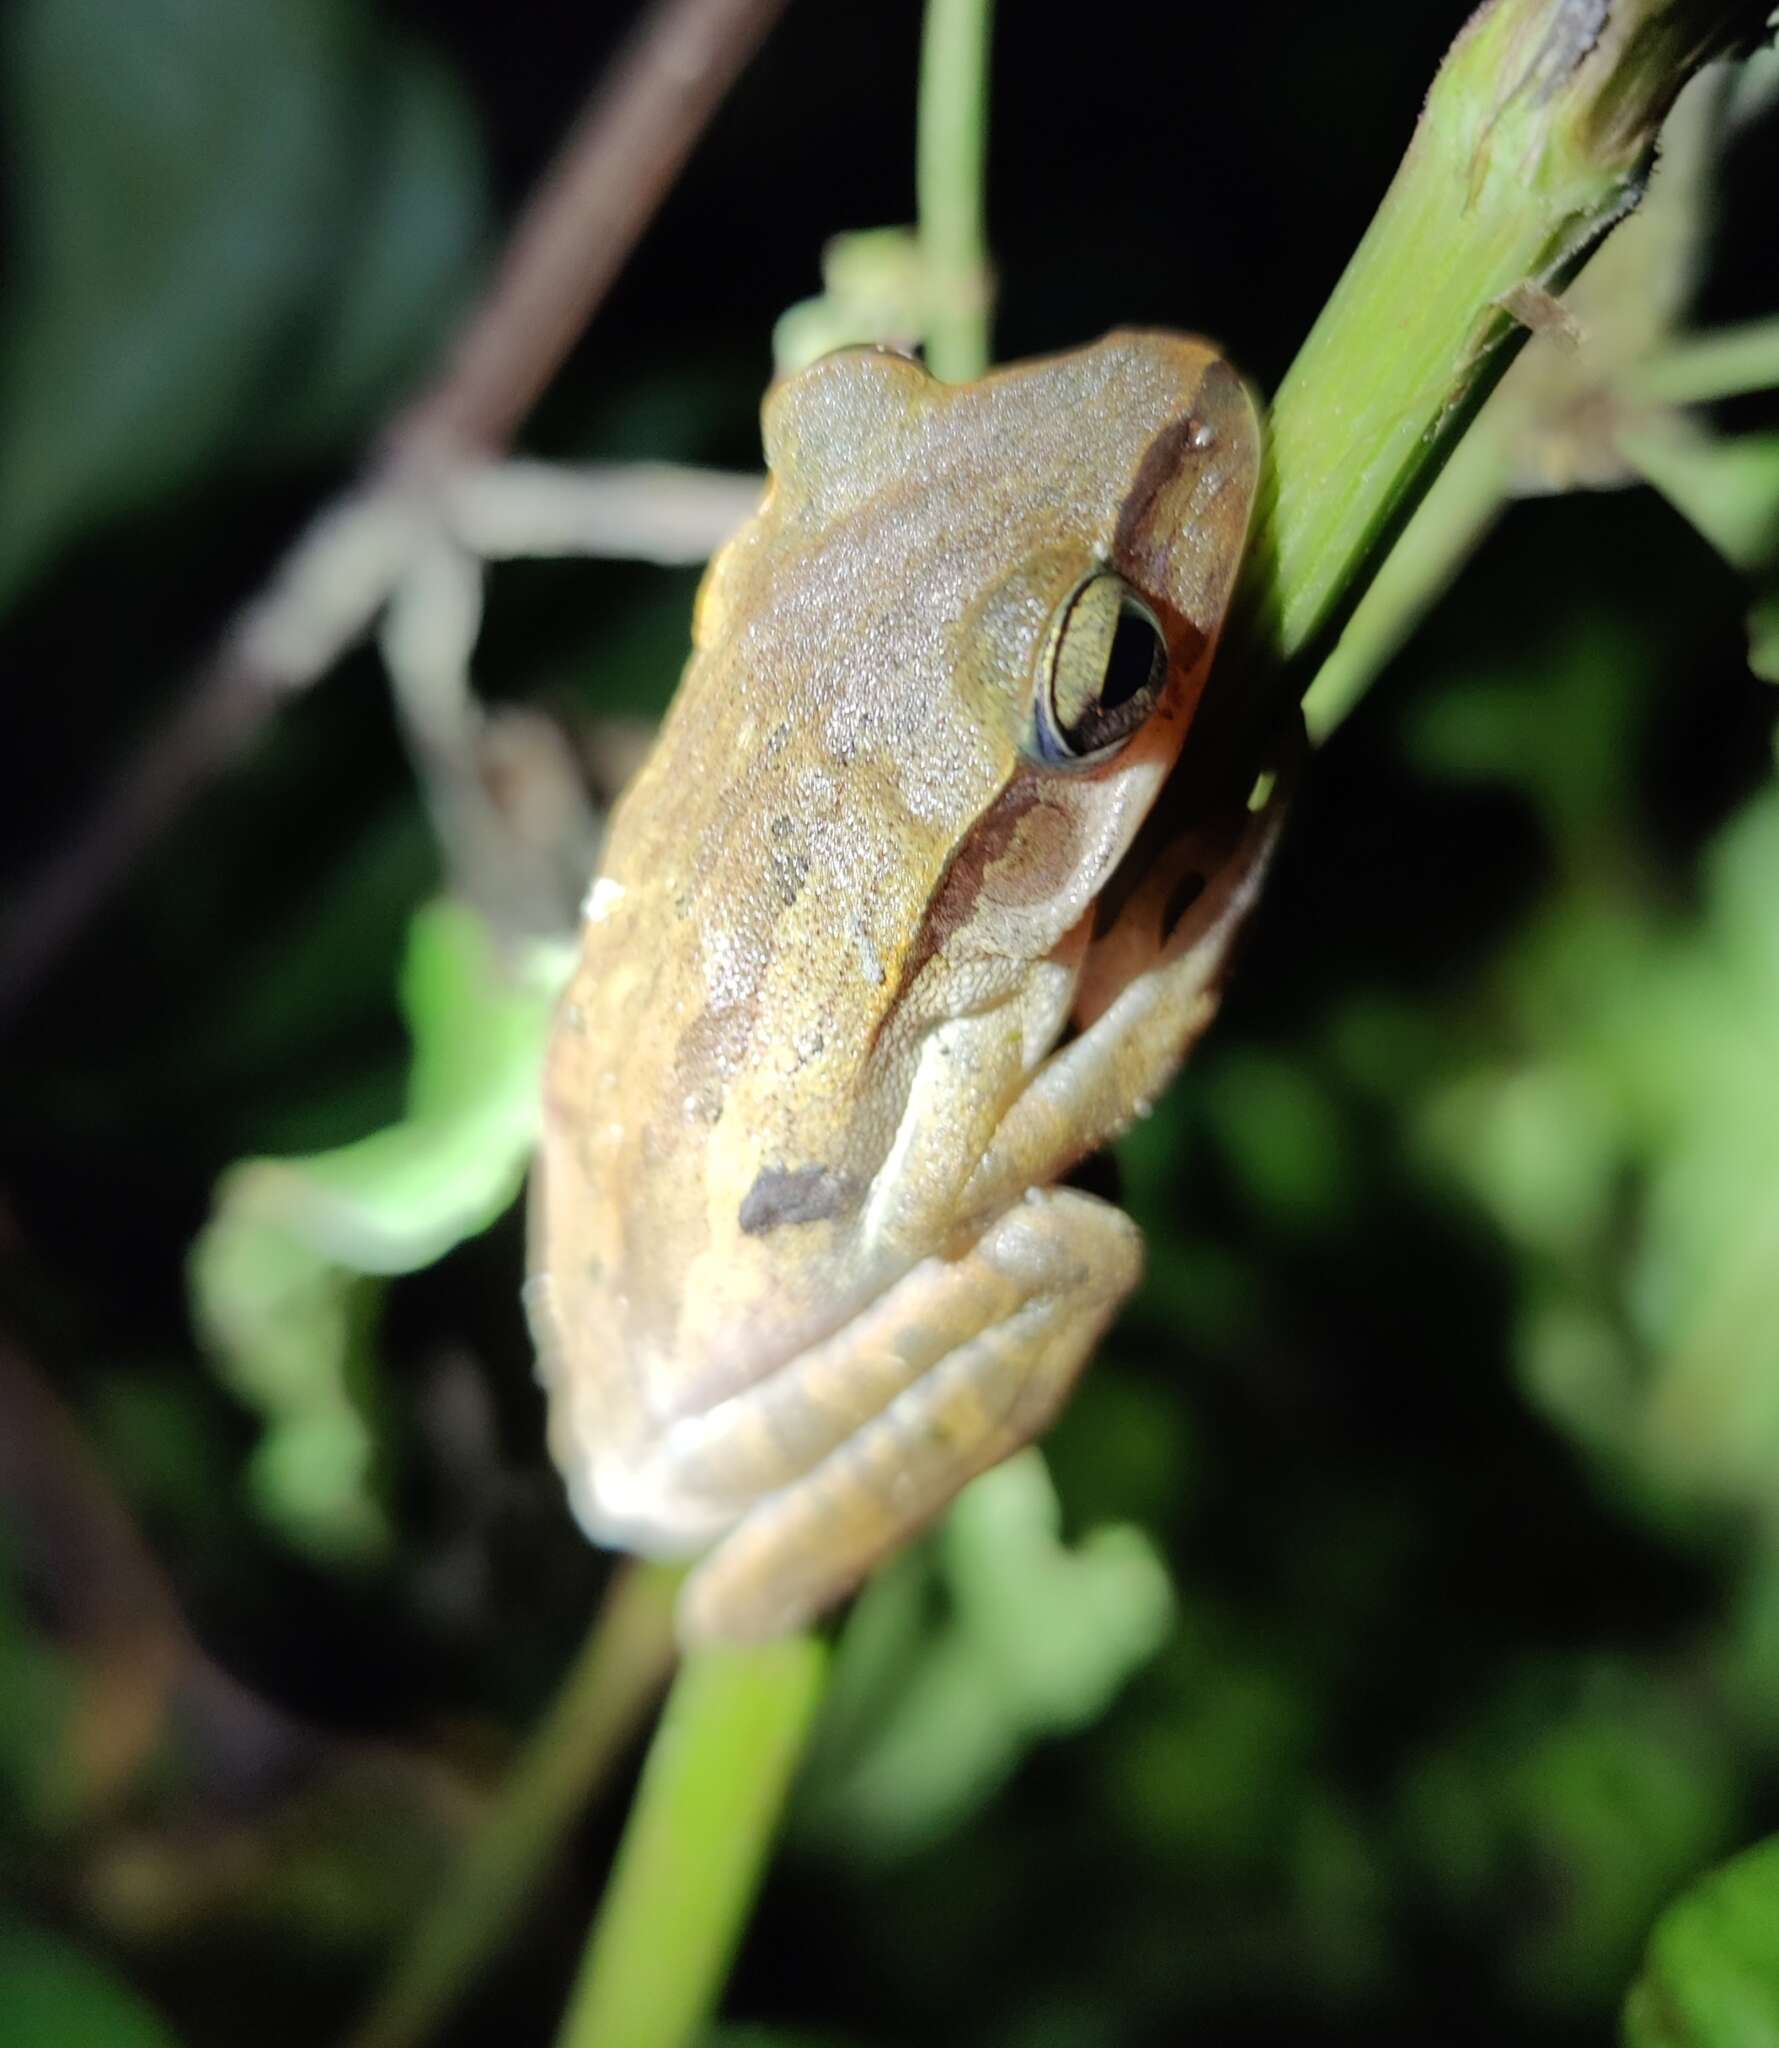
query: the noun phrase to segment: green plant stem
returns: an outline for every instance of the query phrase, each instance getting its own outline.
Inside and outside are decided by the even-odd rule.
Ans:
[[[567,1830],[634,1734],[670,1672],[675,1652],[671,1611],[681,1572],[654,1565],[628,1565],[619,1575],[544,1720],[517,1761],[491,1810],[433,1906],[422,1916],[348,2048],[409,2048],[430,2033],[510,1930]]]
[[[1265,641],[1303,686],[1329,651],[1418,500],[1521,344],[1543,294],[1562,288],[1606,229],[1637,201],[1662,119],[1681,87],[1703,61],[1762,30],[1765,0],[1622,0],[1604,10],[1572,0],[1494,0],[1466,25],[1437,75],[1408,152],[1377,214],[1279,389],[1271,416],[1271,488],[1257,540],[1254,595]]]
[[[1771,563],[1779,538],[1773,515],[1774,481],[1779,475],[1779,433],[1751,434],[1716,442],[1673,422],[1659,420],[1622,430],[1618,442],[1626,457],[1730,563],[1750,575],[1762,574]]]
[[[923,28],[916,150],[918,233],[928,305],[926,352],[930,368],[941,378],[956,381],[979,377],[990,362],[990,269],[986,236],[985,173],[992,0],[928,0]]]
[[[1367,687],[1425,617],[1512,500],[1503,438],[1490,432],[1487,413],[1476,430],[1461,443],[1380,566],[1302,702],[1310,739],[1319,745],[1355,705]]]
[[[1635,395],[1651,402],[1672,405],[1702,404],[1748,393],[1779,388],[1779,319],[1768,319],[1675,342],[1644,367],[1631,382]]]
[[[746,1648],[705,1650],[688,1659],[678,1676],[648,1757],[630,1816],[556,2048],[684,2048],[709,2019],[764,1869],[786,1795],[822,1690],[828,1652],[818,1638],[803,1636]]]

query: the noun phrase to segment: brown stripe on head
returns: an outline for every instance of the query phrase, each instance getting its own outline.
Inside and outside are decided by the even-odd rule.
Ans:
[[[1165,626],[1174,666],[1189,675],[1199,666],[1227,606],[1234,569],[1241,559],[1251,512],[1259,456],[1256,414],[1249,395],[1228,363],[1219,358],[1207,363],[1189,412],[1155,436],[1146,449],[1126,493],[1114,535],[1113,563],[1156,609]]]
[[[962,842],[928,908],[903,976],[903,991],[912,986],[921,969],[988,906],[1022,909],[1054,899],[1066,889],[1080,862],[1080,827],[1073,809],[1036,771],[1018,774]]]

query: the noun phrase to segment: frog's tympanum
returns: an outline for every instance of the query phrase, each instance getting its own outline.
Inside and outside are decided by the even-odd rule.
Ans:
[[[680,1596],[685,1637],[760,1637],[803,1624],[1051,1419],[1140,1266],[1140,1235],[1126,1216],[1058,1179],[1144,1111],[1211,1017],[1225,951],[1258,887],[1278,801],[1209,844],[1204,831],[1124,859],[1182,747],[1229,601],[1256,494],[1259,430],[1249,394],[1213,347],[1163,333],[1121,332],[1079,351],[947,387],[903,355],[862,349],[826,359],[774,390],[763,414],[770,484],[761,510],[712,563],[696,606],[693,655],[652,756],[619,805],[585,908],[582,953],[549,1050],[529,1289],[557,1456],[590,1534],[649,1554],[702,1556]]]

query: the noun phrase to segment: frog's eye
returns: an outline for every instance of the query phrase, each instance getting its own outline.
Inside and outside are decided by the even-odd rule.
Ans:
[[[1078,765],[1102,755],[1145,722],[1166,684],[1168,669],[1167,647],[1156,617],[1120,577],[1106,570],[1086,578],[1066,600],[1048,640],[1032,713],[1028,750],[1046,766]]]

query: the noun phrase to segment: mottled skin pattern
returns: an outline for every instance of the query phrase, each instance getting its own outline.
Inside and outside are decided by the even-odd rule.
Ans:
[[[1050,1184],[1141,1110],[1210,1017],[1221,958],[1256,889],[1273,819],[1169,852],[1096,937],[1094,907],[1179,752],[1226,608],[1250,519],[1259,455],[1252,401],[1213,348],[1178,336],[1135,332],[954,388],[890,352],[848,351],[780,386],[764,408],[770,485],[760,512],[711,565],[696,607],[693,655],[652,757],[618,807],[549,1053],[530,1290],[557,1454],[582,1522],[597,1539],[665,1555],[711,1552],[686,1585],[680,1623],[688,1637],[763,1635],[801,1624],[1048,1420],[1139,1268],[1135,1228],[1107,1205]],[[1149,607],[1167,642],[1167,684],[1147,721],[1106,759],[1064,770],[1033,765],[1030,720],[1068,599],[1099,563],[1117,570]],[[1186,866],[1211,879],[1182,922],[1174,905]]]

